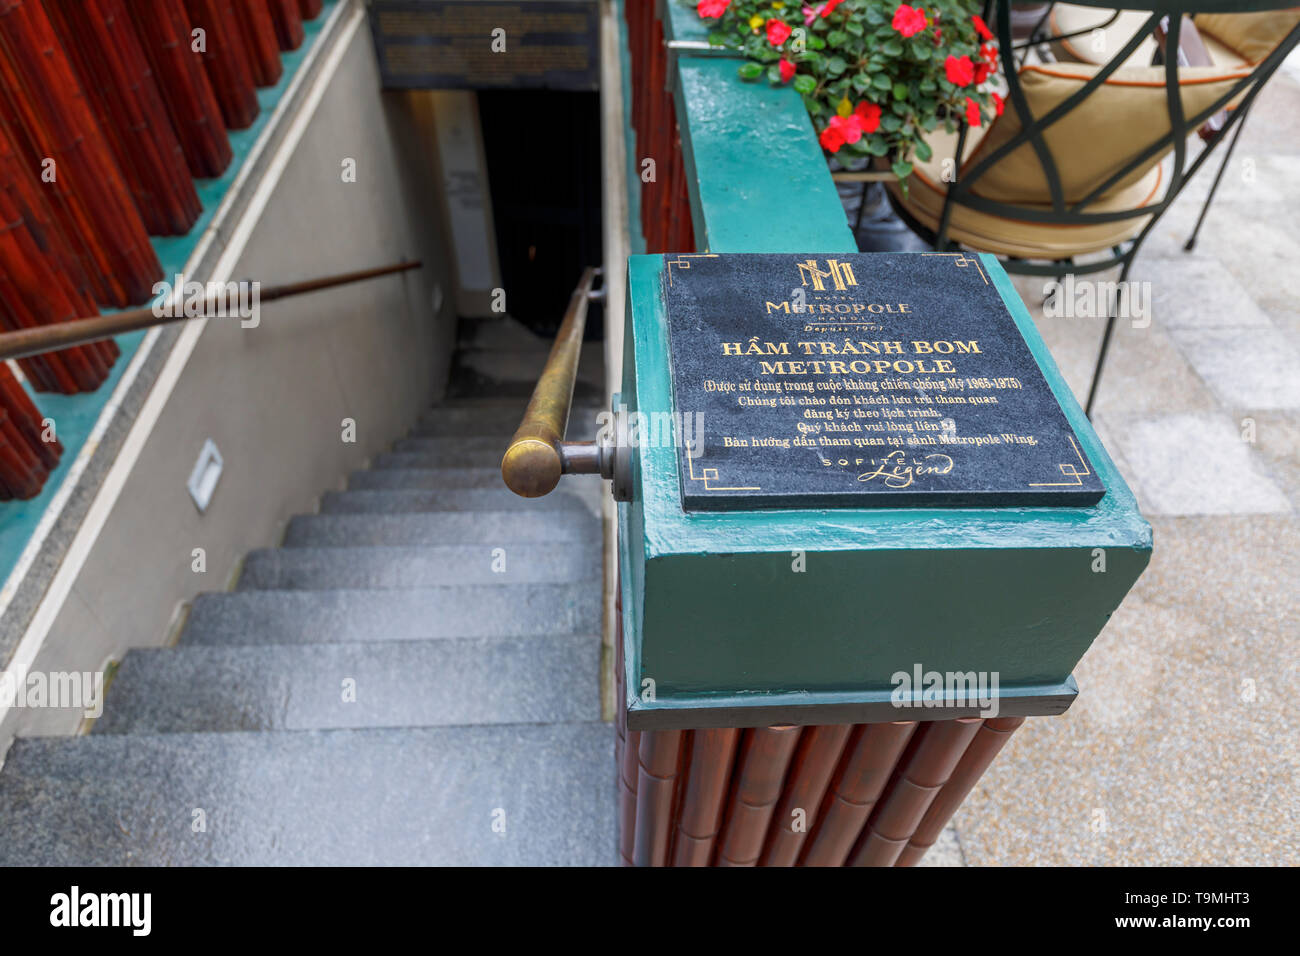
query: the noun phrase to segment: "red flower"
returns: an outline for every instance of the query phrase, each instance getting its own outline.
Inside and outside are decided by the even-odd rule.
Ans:
[[[766,33],[769,43],[774,46],[778,46],[784,42],[790,35],[792,31],[791,27],[782,21],[774,18],[767,20],[766,27]]]
[[[853,114],[862,132],[867,134],[874,133],[880,126],[881,109],[879,105],[866,101],[858,102]]]
[[[948,77],[948,82],[955,86],[970,86],[972,79],[975,79],[975,67],[969,56],[954,56],[949,52],[948,59],[944,60],[944,72]]]
[[[783,58],[778,63],[779,72],[782,82],[788,82],[796,75],[796,68],[795,64],[787,59]]]
[[[829,125],[820,134],[819,141],[823,148],[830,153],[835,153],[844,145],[845,141],[843,135],[834,127]]]
[[[977,85],[981,84],[987,79],[988,75],[992,72],[993,68],[990,64],[984,61],[980,61],[974,64],[974,83]]]
[[[967,122],[974,127],[979,127],[981,124],[981,115],[979,105],[971,98],[967,96],[965,110]]]
[[[927,28],[927,20],[924,10],[920,8],[914,8],[904,3],[896,9],[891,26],[904,37],[911,37]]]
[[[983,19],[977,15],[973,15],[971,19],[972,23],[981,39],[986,40],[993,40],[993,35]]]
[[[729,5],[730,0],[699,0],[697,7],[697,12],[701,18],[719,18],[724,14]]]
[[[994,101],[996,113],[999,116],[1003,114],[1005,99],[995,91],[991,94]]]
[[[945,71],[948,81],[959,87],[968,86],[974,79],[974,67],[969,56],[965,55],[959,58],[950,54],[945,61]]]
[[[838,151],[845,143],[854,143],[861,139],[863,132],[861,120],[857,115],[851,115],[846,117],[837,115],[832,117],[820,136],[819,141],[826,150],[833,153]]]
[[[980,52],[981,57],[995,70],[998,62],[998,50],[996,46],[992,44],[981,45]]]
[[[821,9],[820,14],[821,18],[826,18],[845,0],[828,0]]]

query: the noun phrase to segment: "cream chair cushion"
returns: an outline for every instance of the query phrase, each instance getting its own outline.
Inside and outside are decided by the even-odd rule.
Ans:
[[[1122,11],[1109,26],[1102,26],[1116,13],[1113,9],[1058,3],[1053,5],[1048,20],[1050,35],[1067,37],[1051,43],[1052,49],[1058,60],[1101,65],[1109,62],[1137,32],[1143,29],[1152,14],[1146,11]],[[1158,47],[1153,36],[1147,36],[1122,66],[1149,66]],[[1081,31],[1088,31],[1076,36],[1067,36]]]
[[[1222,49],[1226,49],[1246,63],[1253,65],[1263,60],[1300,22],[1300,7],[1287,10],[1232,14],[1199,14],[1193,19],[1208,47],[1213,40]],[[1216,53],[1214,62],[1221,63]]]
[[[1082,201],[1123,165],[1170,132],[1163,66],[1119,69],[1082,102],[1044,130],[1043,139],[1056,162],[1066,203]],[[999,160],[972,185],[973,193],[995,200],[1016,203],[1051,203],[1051,192],[1034,147],[1027,141]],[[1080,89],[1097,72],[1097,67],[1081,64],[1054,64],[1050,66],[1026,66],[1020,71],[1021,84],[1032,116],[1042,117]],[[1182,106],[1186,117],[1199,115],[1232,90],[1234,83],[1251,74],[1248,68],[1197,67],[1179,70]],[[1011,103],[992,124],[968,167],[1019,135],[1023,127]],[[1144,179],[1156,162],[1172,148],[1168,147],[1106,190],[1110,192],[1124,189]]]
[[[1106,250],[1136,235],[1150,218],[1144,215],[1108,223],[1081,225],[1053,225],[986,213],[955,203],[950,219],[949,238],[969,247],[1002,255],[1038,259],[1055,259]],[[929,138],[933,151],[931,160],[925,163],[916,162],[906,198],[896,180],[886,184],[896,200],[916,219],[932,232],[937,232],[945,198],[944,159],[954,157],[957,135],[938,132]],[[1089,207],[1094,212],[1141,208],[1160,198],[1163,169],[1158,163],[1138,182]],[[967,158],[976,150],[987,129],[975,128],[967,138]],[[1026,208],[1050,212],[1047,204],[1023,203]]]

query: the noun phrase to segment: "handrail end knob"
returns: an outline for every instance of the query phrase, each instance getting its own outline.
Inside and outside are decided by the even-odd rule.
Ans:
[[[551,444],[535,437],[513,441],[502,458],[501,470],[503,479],[508,488],[517,495],[528,498],[541,497],[556,489],[562,474],[562,459],[559,451]]]

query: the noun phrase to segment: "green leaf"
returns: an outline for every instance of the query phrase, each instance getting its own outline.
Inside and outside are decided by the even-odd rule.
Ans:
[[[859,94],[865,93],[872,85],[870,76],[864,73],[858,73],[853,76],[851,81],[854,90]]]
[[[753,62],[747,62],[738,67],[738,73],[741,79],[747,81],[753,81],[758,79],[763,73],[763,65]]]
[[[905,83],[899,82],[895,82],[893,86],[893,95],[896,100],[904,100],[908,97],[909,91],[909,86]]]
[[[927,41],[913,44],[912,49],[912,53],[914,58],[919,61],[924,61],[929,60],[934,51],[933,44]]]
[[[881,49],[883,53],[891,57],[900,57],[903,52],[903,44],[896,39],[891,39],[883,45]]]
[[[855,19],[847,21],[844,25],[845,30],[857,37],[862,37],[865,31],[862,23]]]
[[[848,36],[843,30],[831,30],[826,37],[825,42],[834,47],[842,47],[847,40]]]
[[[888,132],[895,132],[902,127],[903,123],[902,119],[898,116],[892,113],[883,113],[880,119],[881,128]]]
[[[910,162],[902,161],[897,161],[892,164],[891,168],[895,175],[901,180],[907,179],[911,174],[913,170],[913,166]]]
[[[811,94],[817,86],[816,80],[813,76],[806,74],[799,74],[794,78],[793,85],[796,91],[803,95]]]
[[[875,88],[886,91],[890,90],[892,86],[892,82],[889,76],[882,73],[877,73],[872,78],[872,83]]]
[[[888,152],[888,144],[885,138],[879,134],[872,134],[867,138],[867,151],[874,156],[885,156]]]
[[[779,67],[775,64],[768,67],[766,72],[769,83],[773,85],[778,85],[782,82]]]
[[[826,63],[826,70],[829,75],[834,76],[838,76],[844,72],[847,68],[847,63],[841,56],[831,56]]]
[[[815,35],[809,35],[806,40],[806,45],[809,50],[824,50],[827,44],[824,39]]]
[[[923,162],[928,162],[932,157],[932,148],[923,140],[917,139],[914,144],[914,151],[917,159]]]

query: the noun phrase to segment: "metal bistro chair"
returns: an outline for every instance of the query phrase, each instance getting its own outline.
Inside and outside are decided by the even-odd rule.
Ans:
[[[1000,255],[1009,272],[1057,278],[1067,272],[1090,274],[1120,266],[1120,290],[1147,235],[1215,148],[1235,131],[1259,91],[1300,39],[1300,11],[1277,0],[1144,0],[1145,20],[1104,64],[1060,63],[1020,66],[1010,30],[1009,0],[987,0],[985,14],[997,30],[1006,97],[1005,113],[980,130],[961,123],[952,151],[943,149],[938,136],[933,137],[934,155],[928,163],[916,163],[907,195],[896,183],[886,183],[892,205],[903,220],[938,251],[963,246]],[[1259,58],[1225,66],[1179,67],[1179,56],[1166,56],[1161,66],[1133,66],[1133,58],[1167,18],[1164,49],[1179,51],[1184,14],[1217,15],[1214,20],[1239,31]],[[1118,314],[1118,300],[1112,296],[1085,407],[1090,416]],[[1196,157],[1189,157],[1188,140],[1205,122],[1226,110],[1227,119]],[[942,156],[956,167],[955,182],[944,182]],[[1073,6],[1113,7],[1113,2],[1083,2]],[[1076,266],[1076,256],[1100,255]],[[1174,160],[1166,173],[1164,159],[1172,152]]]

